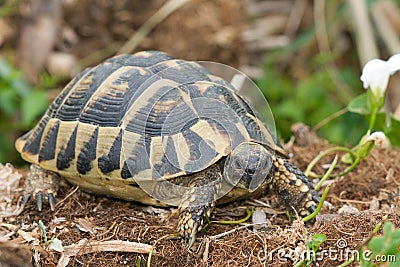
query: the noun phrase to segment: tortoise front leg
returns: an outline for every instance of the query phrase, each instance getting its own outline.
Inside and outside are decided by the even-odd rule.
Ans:
[[[292,213],[298,214],[302,217],[305,217],[314,212],[320,200],[320,198],[317,193],[312,184],[300,169],[299,170],[292,162],[279,158],[274,160],[273,164],[274,172],[270,186],[270,187],[284,202],[288,210]]]
[[[184,195],[181,203],[179,207],[179,213],[178,228],[179,234],[185,238],[188,242],[189,248],[194,243],[196,235],[204,226],[207,222],[206,217],[210,217],[212,211],[215,205],[218,190],[221,188],[222,180],[221,169],[215,164],[206,169],[193,175],[193,178],[189,185],[189,190]]]
[[[26,178],[23,186],[23,190],[24,199],[22,205],[24,206],[29,200],[32,194],[37,204],[37,208],[40,212],[42,210],[43,202],[43,198],[48,199],[50,206],[51,210],[55,209],[56,200],[54,196],[55,196],[59,188],[60,176],[53,172],[42,169],[39,165],[32,164],[30,168],[30,172]]]

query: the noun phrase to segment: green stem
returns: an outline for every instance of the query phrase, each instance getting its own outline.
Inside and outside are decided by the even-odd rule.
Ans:
[[[204,233],[208,231],[209,230],[211,226],[211,222],[209,217],[207,216],[204,217],[207,223],[207,225],[205,227],[200,230],[200,232]]]
[[[311,214],[306,217],[305,217],[301,220],[304,222],[306,222],[312,219],[318,214],[322,207],[325,200],[330,189],[331,185],[328,185],[325,189],[321,197],[321,199],[318,205],[316,210]]]
[[[379,231],[382,225],[382,221],[378,223],[372,232],[373,235],[377,234]]]
[[[305,260],[302,260],[298,262],[292,267],[300,267],[304,265],[305,265]]]
[[[369,129],[369,132],[372,132],[373,129],[376,121],[376,115],[377,111],[378,110],[374,109],[371,114]]]
[[[248,208],[247,209],[247,213],[246,217],[242,218],[242,219],[234,221],[216,221],[216,223],[223,224],[238,224],[242,223],[246,221],[251,217],[254,212],[254,208],[252,207]]]
[[[321,187],[324,181],[329,177],[330,177],[331,174],[337,163],[338,158],[337,154],[334,159],[331,164],[331,165],[328,170],[321,179],[315,187],[315,190],[319,190]]]
[[[352,263],[353,263],[355,258],[353,257],[355,256],[352,257],[347,261],[338,266],[339,267],[343,267],[348,266]]]
[[[157,243],[166,238],[173,237],[177,235],[175,234],[168,234],[166,235],[161,237],[155,241],[155,242],[150,249],[148,256],[147,264],[146,265],[147,267],[151,267],[151,261],[153,253],[154,250]]]
[[[321,177],[312,172],[312,170],[318,162],[319,161],[324,157],[332,153],[339,152],[346,152],[350,154],[352,158],[356,158],[355,154],[354,153],[351,149],[344,147],[332,147],[334,148],[330,148],[324,151],[318,155],[311,161],[306,170],[304,173],[306,176],[319,177],[317,178]]]
[[[351,166],[349,167],[344,171],[340,173],[336,174],[330,175],[331,178],[342,176],[343,176],[349,173],[360,163],[361,159],[361,157],[357,156],[357,157]]]
[[[40,219],[38,223],[38,224],[42,232],[42,236],[44,243],[44,245],[47,245],[47,237],[46,228],[44,224]]]

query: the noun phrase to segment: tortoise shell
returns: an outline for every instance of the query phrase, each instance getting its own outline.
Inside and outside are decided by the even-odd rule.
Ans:
[[[37,164],[42,168],[56,173],[90,191],[104,193],[104,187],[115,186],[106,193],[120,197],[126,193],[126,184],[135,184],[135,179],[169,179],[193,173],[204,169],[226,156],[239,144],[246,141],[254,141],[284,156],[285,152],[277,143],[275,138],[260,120],[252,109],[228,82],[210,73],[202,66],[194,62],[179,60],[159,51],[145,51],[130,55],[121,55],[114,57],[95,67],[86,69],[75,77],[62,91],[52,103],[37,125],[29,132],[16,141],[16,147],[26,161]],[[140,195],[121,198],[139,200]],[[124,193],[112,193],[119,190]]]

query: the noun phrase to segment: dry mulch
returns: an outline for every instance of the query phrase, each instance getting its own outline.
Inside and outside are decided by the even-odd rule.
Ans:
[[[213,220],[236,220],[246,216],[246,208],[251,206],[264,210],[267,215],[266,225],[260,228],[224,225],[213,223],[208,231],[200,235],[191,252],[182,240],[174,235],[177,220],[175,209],[161,209],[99,196],[90,195],[63,182],[58,197],[61,201],[54,212],[50,211],[47,206],[43,212],[36,212],[34,202],[29,203],[24,212],[16,217],[3,218],[0,226],[1,236],[7,235],[11,242],[0,242],[0,258],[3,262],[23,262],[29,259],[44,266],[56,266],[60,258],[60,253],[50,249],[43,244],[40,231],[37,224],[40,219],[47,228],[47,240],[57,237],[65,247],[83,242],[87,247],[81,250],[92,248],[97,241],[104,245],[110,240],[120,240],[155,245],[151,261],[151,266],[292,266],[298,258],[298,254],[305,249],[307,243],[314,234],[321,233],[327,235],[327,241],[321,246],[321,250],[340,249],[344,252],[356,249],[368,238],[377,224],[383,220],[388,220],[400,227],[399,168],[400,151],[393,149],[374,150],[354,171],[347,175],[330,181],[332,187],[327,199],[329,204],[325,205],[315,224],[306,226],[300,221],[290,223],[275,195],[265,195],[256,199],[244,200],[216,207]],[[127,250],[121,247],[117,252],[94,252],[70,257],[70,266],[136,266],[140,261],[140,266],[145,266],[149,255],[144,253],[120,252]],[[331,146],[324,141],[317,139],[305,146],[291,145],[287,148],[293,155],[292,159],[302,170],[321,151]],[[321,266],[334,266],[346,260],[345,255],[341,258],[325,257],[316,262]],[[324,164],[333,160],[328,158],[317,167],[316,171],[324,172]],[[17,230],[22,230],[33,238],[27,243],[27,238]],[[268,203],[270,207],[263,207],[257,200]],[[336,171],[347,167],[341,163]],[[338,215],[339,210],[344,210],[344,214]]]

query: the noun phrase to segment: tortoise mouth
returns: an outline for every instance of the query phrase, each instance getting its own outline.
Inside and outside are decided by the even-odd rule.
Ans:
[[[227,183],[231,186],[246,190],[250,193],[252,193],[256,191],[265,184],[270,182],[272,180],[268,178],[268,176],[264,178],[259,180],[257,179],[253,179],[254,175],[245,172],[241,178],[240,179],[240,180],[235,183],[226,177],[226,174],[224,174],[224,178]]]

